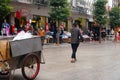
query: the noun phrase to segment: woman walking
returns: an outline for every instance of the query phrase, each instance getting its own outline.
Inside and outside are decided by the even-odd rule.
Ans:
[[[76,61],[76,52],[80,42],[80,38],[83,42],[83,38],[80,32],[79,23],[77,22],[75,22],[71,30],[71,44],[72,52],[71,59],[71,63],[77,62]]]

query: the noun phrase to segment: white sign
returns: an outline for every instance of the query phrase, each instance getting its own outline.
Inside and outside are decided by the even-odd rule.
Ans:
[[[29,16],[29,12],[31,12],[26,9],[27,8],[22,8],[20,11],[22,16]]]

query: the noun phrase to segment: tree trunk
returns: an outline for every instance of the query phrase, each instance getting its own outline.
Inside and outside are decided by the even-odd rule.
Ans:
[[[59,37],[60,35],[59,36],[60,32],[60,28],[59,30],[60,26],[60,21],[58,19],[58,23],[57,32],[56,39],[57,37],[57,45],[61,44],[60,43]]]
[[[99,43],[101,43],[101,24],[99,27]]]
[[[114,29],[114,34],[115,36],[114,41],[117,41],[117,28]]]

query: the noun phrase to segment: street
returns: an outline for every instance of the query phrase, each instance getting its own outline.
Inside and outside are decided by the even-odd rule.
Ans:
[[[35,80],[120,80],[120,75],[119,77],[120,71],[120,54],[119,47],[120,49],[120,44],[119,42],[105,41],[100,44],[97,42],[91,42],[81,43],[78,49],[77,54],[77,61],[76,63],[72,63],[70,62],[71,58],[71,48],[70,44],[66,43],[60,44],[59,46],[53,45],[55,44],[45,45],[44,48],[43,53],[45,60],[45,64],[41,64],[39,75],[37,76]],[[17,70],[15,71],[14,80],[24,80],[22,76],[22,74],[20,70]]]

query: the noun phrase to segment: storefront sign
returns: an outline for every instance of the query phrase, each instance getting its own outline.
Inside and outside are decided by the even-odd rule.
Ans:
[[[27,9],[23,8],[19,11],[21,12],[21,16],[28,16],[29,15],[29,11]]]

